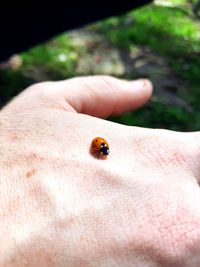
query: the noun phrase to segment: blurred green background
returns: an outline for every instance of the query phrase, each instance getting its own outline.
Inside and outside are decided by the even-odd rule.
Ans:
[[[192,13],[192,4],[196,1],[176,0],[157,0],[152,4],[129,12],[122,16],[109,18],[76,30],[61,34],[45,43],[32,48],[18,55],[13,55],[9,61],[0,64],[0,105],[2,106],[13,97],[29,85],[42,81],[64,79],[72,77],[99,74],[103,74],[130,79],[145,77],[150,78],[154,85],[154,93],[152,99],[142,108],[134,112],[130,112],[115,118],[107,119],[124,124],[155,128],[162,128],[180,131],[193,131],[200,130],[200,20]]]

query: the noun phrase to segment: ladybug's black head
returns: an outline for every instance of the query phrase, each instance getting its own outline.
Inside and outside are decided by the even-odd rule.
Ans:
[[[110,150],[109,149],[105,144],[104,142],[101,146],[101,149],[99,151],[100,154],[107,156],[109,154]]]

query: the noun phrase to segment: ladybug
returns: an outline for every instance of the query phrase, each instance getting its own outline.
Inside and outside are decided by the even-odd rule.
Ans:
[[[97,138],[93,139],[91,146],[92,153],[94,153],[98,154],[98,157],[106,158],[107,155],[109,155],[109,151],[110,152],[108,143],[104,138],[100,137],[95,137]]]

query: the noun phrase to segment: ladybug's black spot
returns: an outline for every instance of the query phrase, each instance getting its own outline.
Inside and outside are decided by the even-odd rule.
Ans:
[[[100,144],[103,146],[105,146],[105,143],[103,142]]]
[[[98,140],[94,141],[97,142],[98,142]]]

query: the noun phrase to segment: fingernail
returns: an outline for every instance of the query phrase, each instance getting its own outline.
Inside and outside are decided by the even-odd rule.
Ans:
[[[152,91],[152,85],[150,81],[146,79],[140,79],[136,80],[132,82],[132,86],[135,91],[140,90],[138,91],[144,90],[144,91],[148,90]]]

